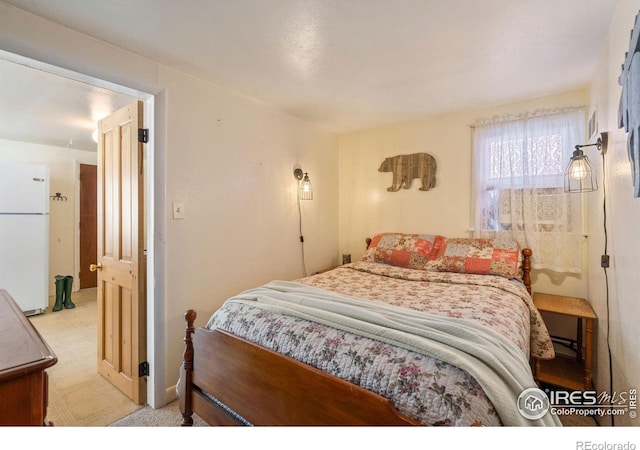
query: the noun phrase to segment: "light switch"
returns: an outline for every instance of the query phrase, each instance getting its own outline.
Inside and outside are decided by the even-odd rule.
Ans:
[[[184,203],[175,201],[173,203],[173,219],[183,219],[185,218],[184,211]]]

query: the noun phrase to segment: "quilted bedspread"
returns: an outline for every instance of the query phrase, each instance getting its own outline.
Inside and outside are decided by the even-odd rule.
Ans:
[[[479,382],[465,370],[407,346],[398,345],[338,326],[266,309],[242,302],[228,301],[212,317],[207,326],[222,329],[311,365],[390,399],[396,408],[405,415],[427,425],[453,425],[462,426],[476,424],[490,425],[513,424],[511,418],[503,419]],[[300,284],[369,301],[373,304],[392,305],[443,317],[470,321],[509,341],[525,362],[530,354],[543,358],[553,357],[553,349],[547,330],[524,287],[519,283],[495,276],[459,274],[406,269],[377,263],[358,262],[321,274],[297,280]],[[516,401],[512,393],[504,392],[505,398],[497,398],[500,404]]]

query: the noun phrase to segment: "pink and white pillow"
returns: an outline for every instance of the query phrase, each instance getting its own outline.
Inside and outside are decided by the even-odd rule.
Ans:
[[[487,275],[496,275],[511,279],[518,277],[519,273],[520,248],[516,242],[505,239],[459,238],[449,238],[439,235],[396,233],[381,233],[374,236],[362,259],[364,261],[374,262],[412,269]]]
[[[434,245],[434,250],[431,255],[430,261],[426,269],[431,270],[461,273],[496,275],[510,279],[518,277],[519,271],[519,257],[520,253],[518,244],[514,241],[501,239],[463,238],[448,238],[441,236],[437,236]]]
[[[377,262],[405,268],[424,270],[428,263],[436,235],[396,233],[382,233],[374,236],[369,246],[362,259],[364,261]]]

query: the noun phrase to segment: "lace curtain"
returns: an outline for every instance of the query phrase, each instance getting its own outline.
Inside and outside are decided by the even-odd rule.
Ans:
[[[473,224],[476,237],[509,237],[516,240],[521,247],[529,247],[533,250],[532,268],[561,272],[581,273],[582,267],[584,236],[582,221],[582,195],[564,193],[564,171],[575,145],[584,141],[585,110],[581,109],[542,111],[521,116],[478,121],[473,128],[473,187],[474,199]]]

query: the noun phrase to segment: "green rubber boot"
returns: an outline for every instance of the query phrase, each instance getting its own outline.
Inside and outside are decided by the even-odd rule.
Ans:
[[[75,304],[72,302],[71,298],[71,294],[73,283],[73,277],[69,275],[65,277],[64,284],[65,299],[64,300],[64,306],[66,309],[70,309],[75,308]]]
[[[63,306],[64,296],[65,280],[66,276],[56,275],[55,278],[55,285],[56,297],[54,306],[52,310],[55,311],[60,311]]]

